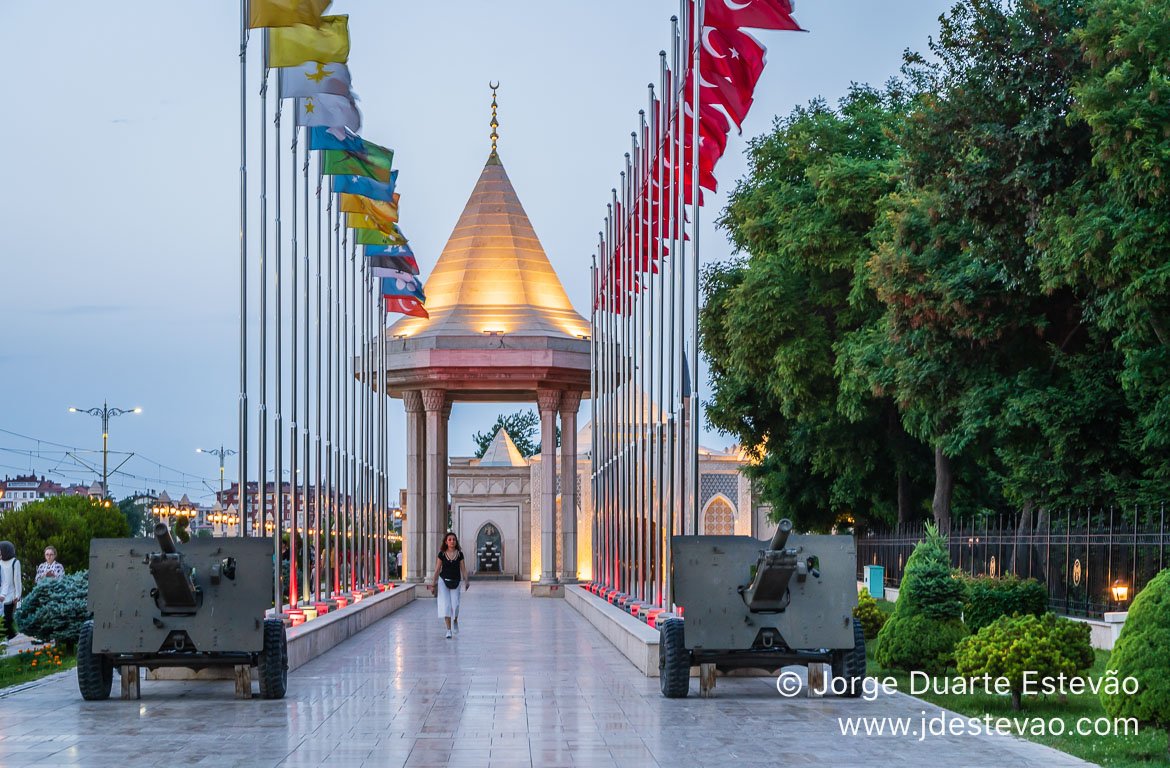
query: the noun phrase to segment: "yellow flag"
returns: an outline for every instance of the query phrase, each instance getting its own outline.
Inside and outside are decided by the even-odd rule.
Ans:
[[[387,232],[391,231],[393,224],[399,220],[398,201],[400,196],[396,193],[392,203],[370,199],[359,195],[347,194],[341,194],[341,211],[352,214],[363,215],[374,223],[373,227]],[[356,227],[352,223],[350,227]]]
[[[249,28],[276,27],[284,27],[299,24],[314,26],[320,25],[323,11],[331,4],[331,0],[249,0]]]
[[[393,223],[374,218],[365,214],[346,213],[346,226],[352,229],[373,229],[388,234],[393,234]]]
[[[322,16],[320,27],[301,25],[289,27],[274,28],[269,31],[269,67],[295,67],[310,61],[325,63],[343,63],[347,61],[349,50],[348,15]]]

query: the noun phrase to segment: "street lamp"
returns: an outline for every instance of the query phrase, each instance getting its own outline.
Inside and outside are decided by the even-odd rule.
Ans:
[[[108,482],[108,437],[109,421],[111,417],[123,415],[128,413],[139,414],[143,411],[139,406],[132,409],[110,408],[103,400],[103,406],[99,408],[79,409],[72,406],[67,410],[71,413],[83,413],[102,418],[103,458],[102,485],[103,497],[109,497]]]
[[[220,491],[219,498],[222,499],[224,493],[225,471],[224,461],[226,456],[236,455],[237,451],[232,449],[226,449],[222,444],[220,448],[210,450],[199,448],[195,449],[197,453],[203,453],[218,457],[219,461]]]

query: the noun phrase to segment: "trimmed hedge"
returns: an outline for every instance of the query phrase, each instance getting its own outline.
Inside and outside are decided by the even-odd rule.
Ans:
[[[1131,678],[1137,683],[1137,692],[1111,691],[1103,688],[1100,695],[1102,706],[1108,715],[1115,718],[1136,718],[1144,725],[1170,729],[1170,568],[1162,571],[1139,592],[1133,602],[1122,630],[1109,659],[1108,668],[1115,671],[1121,682]]]
[[[955,649],[956,668],[961,675],[972,677],[1006,678],[1011,684],[1012,709],[1020,710],[1025,672],[1034,672],[1034,682],[1063,675],[1070,678],[1091,667],[1094,661],[1094,653],[1090,643],[1090,628],[1088,624],[1047,613],[1040,617],[1032,615],[1002,616],[983,628],[978,633],[959,642]]]
[[[907,561],[894,612],[878,633],[875,659],[882,667],[907,671],[921,670],[934,674],[942,674],[953,665],[953,652],[956,643],[968,634],[961,617],[965,587],[952,573],[947,542],[934,526],[927,525],[927,538],[918,544]]]
[[[1045,586],[1035,579],[1020,579],[1012,574],[1002,578],[986,577],[967,579],[966,588],[966,599],[963,618],[972,633],[976,633],[1002,616],[1024,615],[1043,616],[1048,610],[1048,594]]]
[[[871,596],[867,589],[862,588],[858,596],[858,605],[853,609],[852,614],[862,626],[864,636],[868,641],[877,637],[878,633],[888,620],[888,616],[878,607],[876,599]]]
[[[22,632],[43,642],[55,642],[58,646],[72,650],[76,646],[81,626],[90,616],[87,603],[88,585],[88,570],[72,574],[68,574],[58,579],[45,579],[23,598],[22,603],[16,614],[16,622]]]

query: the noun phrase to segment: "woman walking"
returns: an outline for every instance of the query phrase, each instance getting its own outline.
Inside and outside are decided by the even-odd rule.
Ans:
[[[5,638],[11,642],[17,634],[14,618],[15,610],[22,596],[22,589],[20,560],[16,559],[15,547],[10,541],[0,541],[0,601],[3,605],[3,627]]]
[[[462,581],[464,590],[469,589],[469,580],[467,575],[464,555],[459,544],[456,534],[449,532],[445,536],[437,558],[431,590],[437,597],[439,617],[444,619],[446,627],[446,639],[452,638],[453,632],[457,635],[459,630],[458,615],[460,600],[459,588]]]

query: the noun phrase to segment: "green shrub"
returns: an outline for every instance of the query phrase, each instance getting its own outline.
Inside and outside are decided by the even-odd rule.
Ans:
[[[1109,691],[1103,688],[1100,695],[1102,706],[1108,715],[1115,718],[1136,718],[1144,725],[1170,729],[1170,568],[1162,571],[1137,594],[1108,662],[1108,670],[1116,670],[1118,680],[1125,681],[1131,677],[1137,684],[1137,692]]]
[[[53,545],[59,554],[57,559],[68,573],[89,569],[89,546],[91,538],[117,538],[129,536],[129,529],[125,517],[116,505],[108,506],[85,497],[62,496],[31,503],[18,510],[13,510],[0,516],[0,540],[12,541],[22,565],[23,592],[27,595],[33,589],[36,567],[41,561],[44,547]]]
[[[1012,574],[1003,578],[983,577],[966,580],[966,602],[964,606],[964,620],[971,632],[975,633],[1002,616],[1023,615],[1042,616],[1048,611],[1048,594],[1044,585],[1034,579],[1020,579]]]
[[[897,601],[895,613],[908,612],[942,620],[961,619],[966,590],[961,580],[955,577],[951,567],[950,555],[946,538],[938,533],[934,526],[928,524],[926,538],[916,546],[906,563]]]
[[[960,619],[935,619],[919,614],[901,615],[895,610],[877,636],[877,645],[873,657],[883,668],[907,671],[921,670],[933,675],[941,675],[954,665],[954,649],[957,643],[969,634]]]
[[[82,571],[56,579],[47,579],[38,584],[24,599],[16,615],[16,622],[22,632],[43,642],[54,642],[60,647],[71,649],[75,648],[82,623],[90,617],[87,604],[88,582],[88,571]]]
[[[878,633],[875,658],[882,667],[907,671],[920,670],[939,675],[953,665],[953,652],[955,644],[968,634],[961,617],[964,586],[952,573],[946,539],[932,526],[927,526],[927,538],[917,545],[907,561],[894,612]]]
[[[956,668],[961,675],[972,677],[987,675],[991,679],[1005,678],[1010,682],[1013,709],[1020,710],[1025,672],[1033,672],[1032,684],[1038,687],[1045,678],[1055,678],[1059,675],[1074,677],[1093,665],[1094,654],[1089,641],[1090,629],[1088,624],[1058,617],[1050,612],[1040,617],[1032,615],[1002,616],[981,629],[978,633],[959,642],[955,649]]]
[[[858,605],[853,610],[852,614],[861,625],[866,639],[874,639],[889,618],[878,606],[876,599],[871,596],[866,588],[862,588],[858,596]]]

